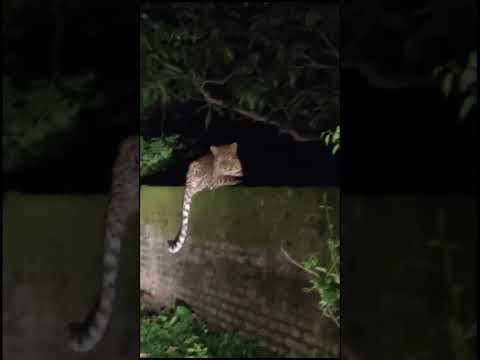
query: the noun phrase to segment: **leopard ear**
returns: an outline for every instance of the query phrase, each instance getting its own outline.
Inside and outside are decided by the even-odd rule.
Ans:
[[[236,153],[238,148],[238,145],[235,141],[234,143],[230,144],[230,148],[232,152]]]
[[[211,146],[210,148],[211,152],[215,155],[217,154],[217,150],[218,151],[216,146]]]

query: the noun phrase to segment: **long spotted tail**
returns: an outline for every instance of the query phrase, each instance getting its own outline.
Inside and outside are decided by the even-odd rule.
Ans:
[[[104,265],[103,281],[102,285],[101,294],[97,303],[92,309],[86,319],[83,323],[73,323],[69,324],[70,336],[70,346],[74,351],[83,352],[91,351],[103,337],[109,323],[116,294],[116,282],[118,275],[121,245],[121,236],[124,232],[125,228],[125,221],[122,221],[122,217],[114,211],[116,204],[110,204],[107,219],[107,224],[105,238]]]
[[[168,245],[168,249],[170,253],[175,253],[179,251],[183,246],[187,236],[189,216],[191,204],[192,197],[186,192],[184,196],[183,208],[182,213],[182,221],[180,229],[177,235],[174,240],[167,241]]]

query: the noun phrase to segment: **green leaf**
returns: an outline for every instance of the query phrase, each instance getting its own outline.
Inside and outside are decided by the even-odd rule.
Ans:
[[[339,274],[332,274],[334,280],[336,284],[340,284],[340,278]]]
[[[476,97],[477,96],[471,95],[466,98],[463,101],[458,115],[460,120],[464,120],[467,116],[471,110],[474,105],[475,105],[477,100]]]
[[[328,270],[324,267],[320,266],[316,266],[315,269],[317,272],[326,273],[327,271]]]
[[[331,134],[329,133],[325,136],[325,140],[324,140],[326,145],[329,145],[330,141]]]
[[[462,72],[459,83],[459,91],[463,93],[464,92],[468,89],[470,85],[474,84],[477,80],[477,74],[476,69],[468,67]]]
[[[334,135],[333,133],[333,137],[332,139],[333,143],[337,143],[337,142],[340,138],[340,133],[339,131],[335,131]]]
[[[332,150],[332,154],[335,155],[340,148],[340,144],[336,144],[333,148]]]
[[[182,305],[179,305],[176,309],[176,314],[178,317],[183,319],[191,316],[191,311],[186,307]]]
[[[166,325],[168,326],[172,326],[178,319],[178,318],[175,314],[175,317],[174,315]]]

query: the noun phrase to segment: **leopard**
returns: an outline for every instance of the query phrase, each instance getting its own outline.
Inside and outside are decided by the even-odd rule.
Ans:
[[[231,186],[236,185],[242,182],[243,172],[243,168],[238,155],[238,145],[235,141],[234,143],[217,146],[210,146],[210,152],[189,164],[186,180],[183,201],[181,225],[176,237],[172,240],[167,241],[169,253],[178,253],[183,246],[187,237],[190,212],[193,197],[202,191],[207,190],[214,190],[224,186]]]
[[[131,135],[122,141],[118,148],[116,158],[113,165],[111,188],[104,229],[103,277],[101,290],[96,302],[82,323],[69,323],[68,327],[70,338],[69,344],[71,349],[76,352],[88,352],[95,348],[106,332],[110,321],[116,297],[122,239],[126,232],[128,218],[139,211],[139,136]]]

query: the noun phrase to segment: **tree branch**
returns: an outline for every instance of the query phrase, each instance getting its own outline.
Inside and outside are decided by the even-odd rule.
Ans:
[[[232,73],[222,80],[204,80],[200,86],[200,91],[204,90],[204,86],[207,84],[212,84],[225,85],[226,82],[232,77],[234,73],[232,71]]]
[[[318,274],[304,267],[299,263],[293,259],[290,255],[283,247],[283,245],[280,245],[280,249],[287,259],[288,261],[304,271],[311,275],[315,277],[318,277]]]
[[[269,121],[269,119],[255,112],[239,108],[235,106],[231,106],[224,101],[213,97],[204,89],[204,85],[208,83],[224,84],[232,75],[231,73],[228,77],[223,80],[206,80],[202,82],[202,84],[198,85],[198,89],[203,96],[205,101],[212,104],[228,109],[230,109],[255,121],[267,123],[274,126],[282,133],[287,133],[292,136],[294,140],[299,142],[308,141],[317,141],[321,140],[320,135],[303,135],[294,129],[288,128],[276,122]]]

